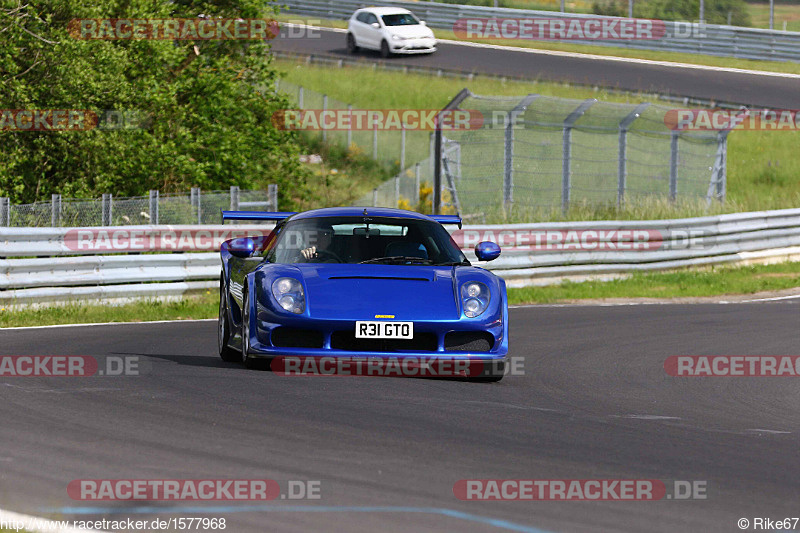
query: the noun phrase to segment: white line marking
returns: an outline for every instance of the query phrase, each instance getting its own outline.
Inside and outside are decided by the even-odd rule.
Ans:
[[[747,300],[743,300],[743,303],[752,302],[758,302],[775,301],[782,300],[795,299],[800,298],[800,294],[796,295],[793,295],[777,297]]]
[[[199,322],[216,321],[218,318],[210,318],[208,319],[197,319],[175,320],[149,321],[127,322],[86,323],[76,324],[65,324],[38,326],[16,327],[0,328],[0,331],[17,330],[24,330],[47,329],[55,328],[76,327],[102,326],[117,325],[129,325],[140,324],[144,325],[161,324],[169,324],[179,322],[185,322],[189,323],[194,322]]]
[[[613,415],[610,417],[617,418],[633,419],[642,420],[653,420],[657,421],[660,420],[682,420],[681,417],[668,416],[658,415],[650,415],[644,414],[640,415],[636,414],[629,414],[627,415]]]
[[[725,72],[729,73],[792,79],[800,79],[800,74],[766,71],[704,65],[657,60],[624,57],[541,49],[509,46],[457,40],[437,39],[441,43],[477,48],[483,48],[518,52],[541,55],[620,62],[672,68],[701,70],[715,72]],[[330,28],[311,25],[290,23],[282,23],[288,26],[341,33],[346,33],[347,29],[337,28]]]
[[[793,432],[787,431],[776,430],[762,429],[749,429],[745,431],[753,432],[757,432],[773,434],[790,434]]]
[[[75,522],[71,520],[67,521],[63,520],[55,521],[50,519],[17,513],[0,509],[0,520],[6,525],[10,523],[24,524],[25,531],[36,533],[106,533],[100,530],[89,530],[80,528],[68,527],[56,527],[55,522]]]

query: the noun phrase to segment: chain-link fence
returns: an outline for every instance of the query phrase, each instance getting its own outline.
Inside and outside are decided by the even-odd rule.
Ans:
[[[0,197],[0,227],[73,227],[172,224],[219,224],[221,220],[220,210],[278,210],[277,197],[277,185],[271,183],[266,190],[241,190],[234,185],[229,191],[202,191],[195,187],[188,193],[161,194],[153,189],[148,196],[117,198],[110,194],[104,194],[102,198],[93,200],[73,199],[62,199],[60,195],[54,194],[50,202],[11,205],[8,198]]]
[[[340,129],[322,129],[316,132],[308,130],[309,134],[317,134],[325,141],[365,155],[384,164],[392,172],[396,172],[430,156],[433,150],[431,132],[421,129],[408,127],[404,124],[398,129],[379,128],[377,121],[372,130],[354,128]],[[327,96],[327,95],[278,78],[276,82],[276,90],[287,94],[299,109],[324,111],[333,110],[353,110],[353,105]]]
[[[536,219],[558,211],[565,213],[575,206],[612,206],[618,208],[652,199],[676,202],[684,200],[724,201],[726,181],[727,131],[678,131],[668,127],[665,117],[670,108],[653,104],[623,104],[532,95],[524,97],[490,97],[475,95],[466,91],[457,108],[482,117],[482,127],[442,131],[440,181],[442,190],[440,213],[457,212],[467,219],[487,220]],[[429,159],[422,163],[423,175],[415,189],[411,179],[417,175],[411,167],[360,200],[360,204],[405,207],[407,198],[420,198],[414,191],[438,182]]]

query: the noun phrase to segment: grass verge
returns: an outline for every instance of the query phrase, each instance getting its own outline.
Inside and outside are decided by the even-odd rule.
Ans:
[[[331,98],[369,109],[442,109],[465,85],[475,94],[499,96],[516,96],[531,94],[577,99],[596,98],[601,101],[627,103],[651,102],[664,104],[653,94],[639,93],[626,94],[550,82],[506,80],[477,77],[473,81],[389,71],[374,70],[364,67],[350,67],[338,68],[287,61],[275,61],[283,79],[315,91],[327,93]],[[800,131],[733,131],[728,138],[728,172],[727,199],[724,205],[715,204],[709,210],[703,202],[687,202],[676,205],[665,202],[651,201],[619,210],[614,206],[576,206],[564,217],[559,213],[520,213],[527,221],[544,220],[582,220],[675,218],[710,215],[719,213],[791,208],[800,206],[800,158],[796,157],[797,147],[800,143]],[[355,198],[369,191],[381,178],[362,178],[350,184],[350,197]],[[339,205],[348,203],[339,196]],[[427,142],[423,142],[423,151],[427,149]]]
[[[766,291],[776,291],[800,286],[800,262],[779,264],[732,267],[719,267],[702,270],[686,270],[675,272],[636,274],[629,278],[611,281],[565,282],[558,285],[507,289],[511,305],[533,303],[553,303],[606,298],[656,298],[660,299],[751,294]],[[145,301],[117,306],[77,304],[56,307],[33,309],[0,310],[0,327],[15,327],[83,323],[124,322],[141,322],[163,320],[183,320],[216,318],[218,310],[218,297],[216,291],[208,291],[174,302]]]
[[[536,41],[501,39],[482,39],[476,42],[487,44],[546,50],[560,51],[616,57],[662,61],[729,68],[796,74],[800,74],[800,63],[775,61],[761,61],[697,54],[630,49],[622,47],[576,44],[551,41]],[[277,20],[285,22],[304,23],[322,27],[347,28],[347,20],[331,20],[293,15],[287,12],[276,16]],[[436,28],[434,30],[437,39],[448,40],[460,40],[453,31]],[[342,46],[344,46],[344,36],[342,36]]]
[[[68,324],[118,322],[140,322],[170,320],[184,320],[214,318],[218,315],[218,291],[210,290],[201,293],[187,296],[180,300],[164,302],[153,300],[144,300],[122,305],[94,305],[82,303],[72,303],[61,306],[30,308],[21,307],[13,308],[0,308],[0,328]]]
[[[647,273],[637,273],[629,278],[609,281],[567,282],[551,286],[508,289],[509,304],[538,303],[555,303],[582,300],[614,298],[655,298],[660,299],[752,294],[760,292],[782,290],[800,286],[800,262],[787,262],[773,265],[762,265],[717,267],[704,270],[688,270],[673,272]]]

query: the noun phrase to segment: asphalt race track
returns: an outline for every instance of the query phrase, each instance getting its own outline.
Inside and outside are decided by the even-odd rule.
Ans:
[[[48,517],[226,517],[229,532],[298,531],[370,532],[447,531],[631,531],[737,531],[738,518],[799,516],[800,378],[680,378],[667,376],[662,365],[670,355],[798,355],[800,300],[786,302],[706,305],[528,307],[511,309],[511,355],[523,358],[524,375],[512,375],[497,384],[406,378],[328,377],[284,377],[222,362],[216,354],[215,321],[0,330],[0,355],[74,355],[139,357],[140,377],[0,377],[0,497],[6,510]],[[260,502],[85,502],[70,499],[65,488],[74,479],[275,479],[283,491],[289,480],[320,480],[321,500]],[[644,479],[706,481],[708,498],[682,501],[464,502],[453,496],[454,482],[463,479]]]
[[[701,99],[776,108],[796,109],[800,107],[800,77],[782,77],[653,65],[635,62],[612,61],[590,58],[568,57],[500,49],[471,47],[441,42],[437,52],[431,55],[399,56],[389,59],[392,63],[448,69],[477,73],[594,85],[629,91],[640,91],[692,97]],[[301,38],[277,38],[272,44],[274,50],[340,58],[351,58],[345,47],[344,33],[322,30]],[[370,63],[383,61],[377,53],[361,50],[359,57]],[[468,81],[454,82],[454,94],[464,86],[470,86]]]

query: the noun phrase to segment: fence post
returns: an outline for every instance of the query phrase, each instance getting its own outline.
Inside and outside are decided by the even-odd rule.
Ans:
[[[420,163],[415,163],[415,195],[414,199],[415,201],[415,205],[418,205],[420,201]]]
[[[669,186],[669,197],[671,202],[675,202],[677,198],[677,178],[678,156],[678,132],[673,130],[671,134],[670,169]]]
[[[400,177],[398,174],[394,179],[395,205],[392,207],[399,207],[400,197]]]
[[[400,164],[400,171],[405,170],[406,150],[406,130],[404,122],[401,126],[401,141]]]
[[[347,150],[349,151],[352,144],[352,127],[348,127],[347,130]],[[350,104],[347,105],[348,112],[348,116],[352,121],[352,112],[353,106]]]
[[[51,194],[51,227],[58,227],[60,224],[61,201],[61,196],[58,194]]]
[[[618,209],[623,208],[626,188],[627,170],[627,132],[631,125],[644,111],[651,103],[641,103],[619,123],[619,140],[618,163]]]
[[[503,207],[504,210],[510,209],[513,203],[513,158],[514,136],[514,130],[517,118],[539,95],[529,95],[524,98],[508,113],[505,128],[504,157]],[[460,168],[456,174],[460,177]]]
[[[323,113],[327,110],[328,104],[328,95],[323,93],[322,98],[322,105]],[[327,138],[326,132],[326,128],[322,128],[322,138],[323,142],[325,142]]]
[[[102,226],[111,226],[113,218],[113,197],[111,193],[104,193],[102,196]]]
[[[6,227],[10,226],[10,198],[6,197],[0,197],[0,226],[4,226]]]
[[[571,178],[571,140],[572,130],[575,123],[597,100],[595,99],[588,99],[579,105],[565,120],[563,126],[563,138],[562,153],[563,157],[562,164],[562,212],[564,215],[568,211],[570,202]]]
[[[377,121],[375,121],[373,128],[373,153],[372,158],[375,160],[379,159],[378,158],[378,132]]]
[[[377,207],[378,205],[378,192],[377,188],[374,188],[373,191],[373,207]]]
[[[150,224],[157,225],[159,224],[159,190],[149,190],[149,210]]]
[[[273,211],[278,211],[278,184],[268,184],[268,195],[269,199],[270,207]]]
[[[202,224],[201,212],[201,192],[199,187],[192,187],[191,189],[190,196],[192,208],[196,215],[197,224]]]
[[[235,211],[239,210],[239,196],[240,188],[237,186],[230,186],[230,210]]]
[[[727,130],[719,133],[717,159],[719,162],[718,167],[716,185],[716,192],[717,198],[722,204],[724,201],[726,196],[727,184],[727,137],[730,130]]]
[[[303,86],[299,86],[298,93],[298,107],[301,109],[305,108],[304,107],[304,90]]]
[[[435,170],[435,134],[430,132],[429,137],[429,175],[433,177]]]

